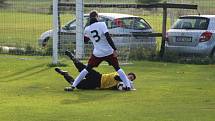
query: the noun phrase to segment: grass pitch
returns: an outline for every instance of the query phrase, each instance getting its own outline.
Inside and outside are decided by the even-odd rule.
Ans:
[[[88,90],[76,90],[70,93],[63,91],[63,88],[68,85],[59,74],[58,76],[54,71],[54,68],[48,67],[47,64],[51,61],[49,57],[14,56],[0,55],[0,121],[82,121],[162,121],[214,121],[215,117],[215,76],[214,78],[215,69],[215,65],[194,65],[141,61],[133,63],[135,64],[121,67],[127,72],[133,71],[137,74],[136,87],[138,91],[124,92],[105,90]],[[67,70],[75,77],[78,73],[69,60],[63,58],[62,62],[70,65],[62,69]],[[97,70],[103,73],[108,73],[113,71],[112,67],[101,65]]]

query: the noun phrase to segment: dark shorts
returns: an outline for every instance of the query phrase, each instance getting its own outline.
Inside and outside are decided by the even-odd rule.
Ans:
[[[113,66],[114,68],[119,67],[119,65],[117,57],[114,57],[113,54],[109,55],[110,56],[101,57],[97,57],[92,54],[88,62],[88,66],[89,65],[92,67],[98,67],[101,62],[104,61],[108,62],[108,64]]]
[[[76,87],[79,89],[93,89],[100,88],[101,83],[101,79],[102,75],[98,72],[95,70],[93,69],[89,71],[89,73],[84,77],[86,78],[82,80]],[[75,66],[78,70],[80,72],[87,67],[87,66],[82,63],[79,61],[75,61],[74,64]],[[67,79],[67,77],[66,79],[65,77],[66,81]],[[72,80],[70,79],[69,79],[68,80]],[[69,82],[71,81],[67,81]]]
[[[95,73],[97,72],[93,71],[89,73],[88,73],[85,78],[85,79],[82,80],[77,86],[78,89],[93,89],[100,88],[101,83],[101,79],[102,75],[99,73]]]

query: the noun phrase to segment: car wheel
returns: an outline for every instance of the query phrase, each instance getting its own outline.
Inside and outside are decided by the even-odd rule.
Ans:
[[[44,38],[44,41],[42,43],[42,47],[45,47],[47,45],[49,38],[48,36],[45,40]]]

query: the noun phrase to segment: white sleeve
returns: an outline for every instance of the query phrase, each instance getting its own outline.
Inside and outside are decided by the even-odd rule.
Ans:
[[[103,33],[109,32],[109,31],[105,23],[106,22],[102,22],[101,26],[102,24],[101,28]]]
[[[84,36],[89,38],[89,32],[87,30],[89,29],[85,28],[84,31]]]

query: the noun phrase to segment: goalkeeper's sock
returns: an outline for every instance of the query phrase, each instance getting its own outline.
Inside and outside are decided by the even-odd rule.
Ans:
[[[70,84],[72,85],[74,81],[74,78],[67,73],[67,74],[64,75],[64,79]]]
[[[131,88],[130,82],[126,75],[122,69],[119,69],[117,72],[119,75],[124,84],[129,88]]]
[[[74,82],[73,83],[72,87],[76,87],[88,73],[89,72],[85,69],[84,68],[76,78]]]
[[[77,62],[78,61],[75,57],[75,56],[74,52],[71,52],[67,50],[66,52],[65,50],[65,55],[67,55],[73,62]]]

